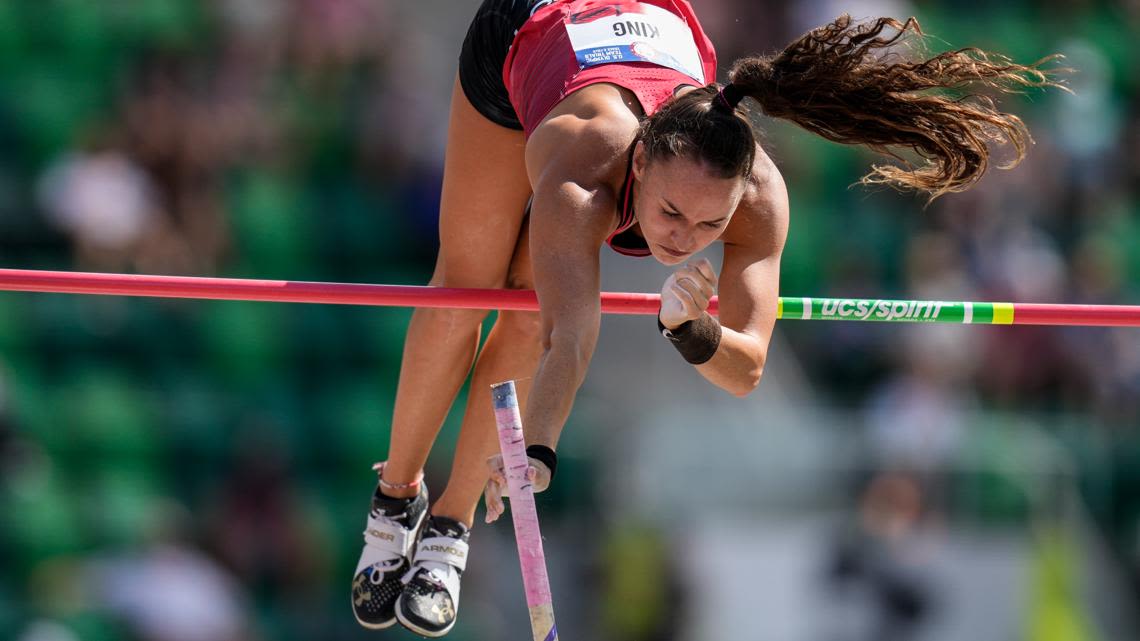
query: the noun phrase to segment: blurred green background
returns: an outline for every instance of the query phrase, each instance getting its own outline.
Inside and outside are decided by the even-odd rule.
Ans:
[[[1067,641],[1136,639],[1140,586],[1140,332],[1108,329],[895,327],[788,322],[779,325],[761,391],[742,401],[712,390],[663,345],[643,319],[606,318],[597,356],[563,439],[560,480],[540,499],[560,627],[566,639],[1015,639]],[[0,638],[24,641],[192,641],[413,638],[399,630],[370,633],[356,627],[349,608],[349,584],[373,478],[368,464],[384,457],[408,310],[4,293],[0,297]],[[0,0],[0,257],[5,267],[423,285],[433,265],[447,103],[461,39],[478,3],[471,0],[133,0]],[[851,186],[876,158],[759,117],[765,144],[789,183],[793,222],[782,269],[782,295],[1106,303],[1140,302],[1140,3],[1131,0],[1062,2],[697,0],[693,5],[718,48],[722,71],[737,56],[770,51],[839,14],[917,16],[936,50],[979,45],[1027,63],[1054,52],[1066,53],[1072,92],[1005,97],[1001,104],[1024,117],[1037,141],[1023,165],[925,208],[919,198]],[[477,526],[456,639],[526,639],[526,615],[509,524]],[[607,290],[657,291],[667,270],[607,254],[603,258]],[[428,464],[429,488],[443,488],[458,425],[451,417]]]

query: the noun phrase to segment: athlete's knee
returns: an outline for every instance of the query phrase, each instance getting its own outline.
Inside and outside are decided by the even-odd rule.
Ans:
[[[506,329],[510,330],[517,340],[537,344],[540,338],[541,324],[539,312],[509,311],[500,312],[500,322],[504,323]],[[528,260],[520,260],[516,259],[512,264],[507,277],[506,288],[513,290],[534,289],[533,277]]]
[[[506,282],[506,289],[523,290],[534,289],[534,280],[531,273],[513,270],[508,275]]]
[[[524,245],[520,250],[516,250],[516,254],[513,258],[508,270],[505,285],[507,289],[534,289],[534,277],[529,255],[525,253],[529,249]],[[526,226],[523,227],[523,234],[527,231]]]
[[[504,330],[508,331],[515,341],[524,342],[528,344],[538,345],[540,341],[542,328],[539,312],[511,311],[501,311],[497,322]]]
[[[446,325],[450,331],[469,329],[473,330],[481,324],[489,314],[489,310],[473,309],[433,308],[417,308],[415,314],[427,318],[429,322]]]

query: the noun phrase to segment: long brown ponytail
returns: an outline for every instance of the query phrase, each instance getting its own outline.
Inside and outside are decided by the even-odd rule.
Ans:
[[[863,145],[900,161],[901,165],[875,165],[861,182],[926,192],[932,200],[946,193],[966,190],[978,181],[989,165],[991,145],[1012,144],[1016,156],[1003,169],[1018,165],[1032,139],[1019,117],[999,110],[990,97],[972,92],[985,89],[1012,94],[1031,87],[1059,87],[1054,71],[1041,68],[1057,56],[1051,56],[1030,65],[1015,64],[1006,57],[971,48],[941,53],[925,60],[909,61],[897,49],[924,35],[914,17],[904,23],[888,17],[858,24],[845,14],[828,25],[810,31],[774,56],[744,58],[735,62],[729,74],[730,85],[720,92],[713,84],[672,101],[642,124],[639,136],[651,155],[691,155],[703,159],[725,176],[746,174],[751,166],[754,141],[746,114],[735,106],[744,94],[754,99],[768,116],[784,119],[837,143]],[[906,159],[899,152],[909,148],[922,159],[916,164]]]
[[[888,17],[865,23],[855,23],[845,14],[830,24],[810,31],[775,56],[738,59],[730,71],[729,80],[758,102],[767,115],[789,121],[837,143],[861,144],[902,161],[904,165],[876,165],[861,181],[866,184],[882,184],[929,193],[931,200],[946,193],[966,190],[979,180],[990,162],[990,144],[1012,144],[1016,156],[1003,169],[1018,165],[1032,140],[1020,117],[998,110],[990,97],[970,92],[982,88],[1011,94],[1030,87],[1059,86],[1051,72],[1040,67],[1057,57],[1052,56],[1030,65],[1015,64],[1006,57],[971,47],[943,53],[925,60],[907,61],[886,49],[903,43],[911,35],[922,37],[920,26],[913,17],[903,23]],[[899,149],[910,149],[923,159],[917,167],[898,155]]]

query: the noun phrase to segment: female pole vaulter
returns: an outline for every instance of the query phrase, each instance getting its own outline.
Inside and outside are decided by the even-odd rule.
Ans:
[[[680,0],[486,0],[477,11],[462,48],[451,106],[440,216],[440,247],[432,286],[537,289],[541,313],[503,311],[477,354],[484,310],[417,309],[407,331],[387,461],[381,464],[352,587],[353,611],[360,624],[377,630],[399,623],[423,636],[442,637],[455,624],[471,526],[480,495],[485,493],[488,522],[503,513],[503,479],[488,386],[506,379],[522,379],[518,389],[536,490],[547,488],[556,467],[555,446],[590,361],[599,331],[599,250],[603,247],[677,267],[664,283],[658,329],[708,382],[741,397],[755,388],[761,377],[777,308],[779,264],[788,228],[789,205],[783,178],[754,135],[745,97],[769,117],[782,118],[835,142],[864,145],[886,154],[909,149],[918,162],[874,166],[862,182],[924,192],[932,198],[970,188],[987,169],[991,144],[1011,144],[1019,161],[1031,139],[1021,121],[970,89],[1011,90],[1056,85],[1040,63],[1024,66],[972,48],[907,60],[900,47],[921,35],[917,21],[883,18],[860,24],[844,16],[803,36],[775,55],[742,58],[731,65],[728,85],[717,85],[715,51],[688,1]],[[469,395],[449,482],[430,510],[421,471],[440,428],[469,372],[475,392]],[[725,246],[719,273],[708,261],[689,258],[716,240]],[[719,320],[706,312],[710,298],[719,290]]]

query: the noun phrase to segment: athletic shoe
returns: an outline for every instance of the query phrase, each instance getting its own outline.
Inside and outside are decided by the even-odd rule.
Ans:
[[[425,525],[421,540],[417,543],[412,567],[405,578],[406,585],[396,604],[396,616],[402,625],[412,631],[426,637],[441,637],[451,630],[456,620],[461,576],[466,566],[468,551],[469,529],[465,524],[447,517],[431,516]]]
[[[402,578],[409,571],[411,553],[415,545],[416,535],[427,513],[428,499],[426,488],[422,483],[419,493],[414,498],[396,499],[382,495],[379,485],[374,493],[364,535],[364,545],[352,582],[352,602],[355,618],[363,626],[370,629],[384,629],[396,623],[395,604],[404,588]]]

